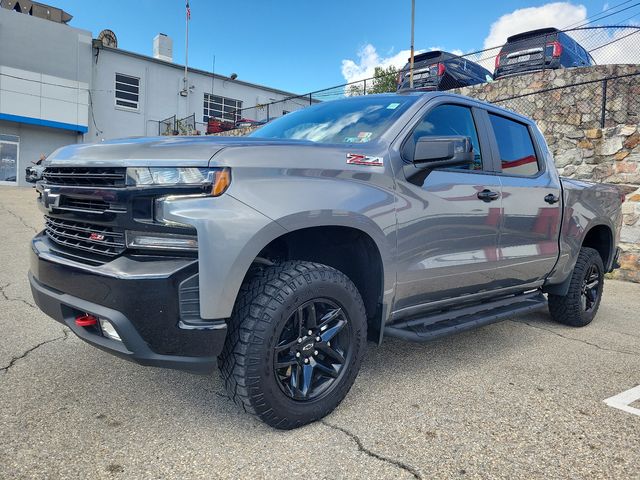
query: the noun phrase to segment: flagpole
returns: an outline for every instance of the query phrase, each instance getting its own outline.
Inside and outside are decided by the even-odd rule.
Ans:
[[[188,115],[188,110],[189,106],[188,99],[189,92],[188,83],[188,53],[189,31],[189,5],[187,0],[185,14],[186,33],[185,50],[185,60],[184,83],[185,96],[187,99],[187,111],[185,111],[185,115]]]

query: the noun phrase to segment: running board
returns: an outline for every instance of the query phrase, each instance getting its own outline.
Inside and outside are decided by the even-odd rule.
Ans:
[[[384,327],[384,334],[389,336],[417,342],[425,342],[497,322],[511,316],[518,315],[545,308],[547,304],[546,297],[538,290],[533,292],[511,296],[488,302],[441,312],[436,312],[428,316],[415,318]]]

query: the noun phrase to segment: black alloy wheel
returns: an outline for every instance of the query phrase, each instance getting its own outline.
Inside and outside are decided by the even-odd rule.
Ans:
[[[602,274],[596,263],[592,264],[584,278],[581,293],[581,299],[582,307],[585,312],[591,312],[598,302],[600,293],[601,278]]]
[[[549,311],[554,321],[567,325],[578,327],[586,326],[592,321],[598,310],[602,297],[604,285],[604,273],[605,269],[602,257],[597,250],[584,246],[580,251],[565,295],[548,294]]]
[[[330,299],[318,298],[305,303],[292,313],[285,324],[275,348],[274,361],[274,373],[283,392],[291,398],[298,401],[306,401],[313,400],[329,392],[351,360],[351,338],[348,318],[343,308]]]
[[[229,397],[246,412],[254,414],[269,425],[279,429],[292,429],[322,418],[332,411],[346,396],[357,375],[366,350],[367,328],[367,315],[361,295],[352,281],[342,272],[324,264],[299,260],[290,260],[271,266],[254,268],[242,286],[229,325],[224,348],[219,357],[219,368]]]

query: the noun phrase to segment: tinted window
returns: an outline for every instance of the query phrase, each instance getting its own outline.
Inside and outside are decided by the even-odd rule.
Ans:
[[[365,143],[375,140],[391,126],[407,108],[411,104],[420,97],[387,95],[382,96],[372,95],[320,103],[313,106],[286,115],[266,125],[250,135],[251,137],[305,140],[322,143]]]
[[[470,137],[473,146],[474,154],[474,161],[473,165],[465,165],[455,168],[477,170],[482,170],[482,161],[480,148],[476,129],[471,110],[466,107],[455,105],[440,105],[429,111],[413,132],[413,137],[414,144],[420,138],[426,136],[465,136]]]
[[[494,114],[489,114],[490,119],[498,145],[502,168],[503,173],[527,176],[531,176],[538,173],[539,169],[535,151],[528,128],[525,125]]]

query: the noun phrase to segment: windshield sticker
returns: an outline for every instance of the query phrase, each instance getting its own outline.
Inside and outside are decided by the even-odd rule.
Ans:
[[[371,140],[372,136],[373,136],[373,132],[359,132],[357,136],[355,137],[345,137],[344,142],[345,143],[365,143]]]
[[[391,103],[385,108],[390,109],[395,109],[401,104],[399,103]]]
[[[383,161],[382,157],[373,157],[362,154],[348,153],[346,155],[347,160],[347,164],[357,165],[376,166],[383,166]]]

